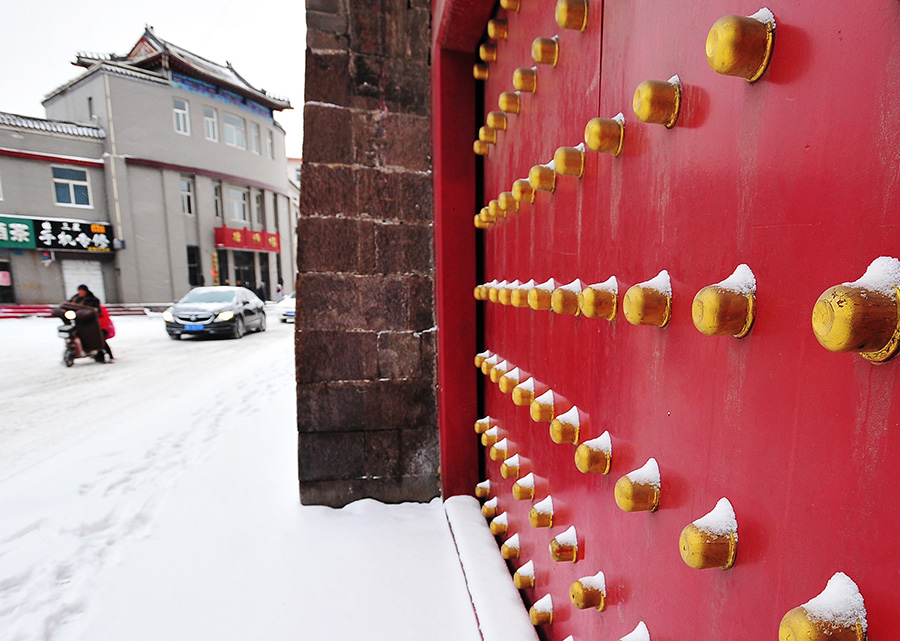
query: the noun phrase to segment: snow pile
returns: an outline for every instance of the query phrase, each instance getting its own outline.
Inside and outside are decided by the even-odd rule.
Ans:
[[[526,290],[526,291],[531,289],[535,287],[535,283],[534,279],[531,279],[526,282],[519,285],[516,289],[521,290]]]
[[[547,594],[536,602],[534,603],[533,608],[536,612],[547,613],[552,613],[553,609],[552,598],[550,594]]]
[[[558,289],[569,292],[577,294],[581,292],[583,288],[580,279],[576,278],[571,282],[565,285],[558,286]]]
[[[662,270],[657,276],[652,279],[639,284],[638,286],[656,291],[667,296],[672,296],[671,282],[667,270]]]
[[[476,487],[483,490],[487,492],[490,492],[491,484],[490,480],[486,480],[482,482],[481,482],[476,485]]]
[[[756,280],[754,274],[746,264],[740,264],[728,278],[716,284],[717,287],[740,294],[745,295],[755,293],[756,289]]]
[[[535,578],[535,573],[533,561],[528,561],[528,562],[519,567],[515,572],[520,576],[530,578]]]
[[[534,402],[540,405],[548,406],[552,406],[554,403],[554,394],[552,390],[549,390],[544,393],[536,398],[535,398]]]
[[[518,534],[514,534],[514,535],[506,540],[503,544],[506,547],[511,550],[518,550],[520,545],[519,538]]]
[[[604,282],[590,285],[588,288],[594,290],[610,292],[614,294],[618,294],[618,284],[616,278],[612,276]]]
[[[530,489],[534,489],[535,480],[533,473],[530,473],[525,476],[517,480],[516,484],[522,488]]]
[[[498,426],[493,426],[484,432],[484,435],[490,437],[495,437],[499,438],[500,431]]]
[[[520,465],[520,458],[518,454],[516,454],[503,461],[503,464],[509,467],[513,467],[518,468]]]
[[[494,444],[493,448],[498,451],[507,451],[509,448],[509,442],[507,438],[503,438],[503,439]]]
[[[533,508],[537,514],[544,514],[553,515],[553,504],[551,495],[546,497],[546,498],[535,504],[534,503]]]
[[[900,259],[883,256],[876,259],[871,263],[862,277],[858,281],[842,283],[844,286],[859,287],[872,290],[893,297],[893,287],[900,287]]]
[[[765,24],[771,23],[774,28],[775,26],[775,19],[774,14],[766,7],[764,7],[749,17],[758,21]]]
[[[605,577],[604,573],[600,570],[596,575],[592,576],[583,577],[579,579],[580,582],[585,588],[603,592],[606,590]]]
[[[867,630],[866,611],[863,598],[855,582],[842,572],[837,572],[829,580],[824,591],[803,605],[810,619],[843,627],[854,627],[857,621],[861,623],[863,630]]]
[[[515,387],[524,391],[534,393],[535,389],[535,382],[533,378],[529,378],[519,384]]]
[[[717,503],[713,510],[693,523],[700,531],[716,536],[722,536],[733,532],[737,540],[737,523],[735,514],[732,506],[728,499],[723,497]]]
[[[563,424],[572,425],[576,427],[580,427],[579,409],[574,405],[570,410],[556,417],[556,420]]]
[[[650,635],[646,625],[641,621],[632,632],[627,635],[622,637],[620,641],[650,641]]]
[[[627,478],[634,484],[650,485],[658,489],[661,487],[660,474],[657,462],[654,458],[650,458],[644,466],[627,474]]]
[[[569,528],[555,537],[556,542],[561,546],[574,547],[577,545],[577,534],[575,526],[570,526]]]
[[[615,116],[614,115],[613,120],[623,125],[625,124],[625,118],[624,113],[620,112]]]
[[[491,509],[497,508],[498,506],[498,501],[499,501],[498,497],[494,497],[484,502],[483,507]]]
[[[504,378],[505,378],[518,384],[520,377],[521,373],[520,368],[516,367],[509,371],[504,374]]]
[[[547,292],[552,292],[557,286],[556,282],[552,277],[546,281],[542,283],[534,285],[534,289]]]
[[[506,527],[508,526],[508,515],[505,511],[492,519],[491,523]]]
[[[680,86],[681,84],[680,77],[676,74],[669,78],[668,81],[670,84],[674,84]]]
[[[593,451],[601,451],[610,454],[612,449],[611,442],[611,438],[608,431],[606,431],[598,437],[594,439],[583,442],[582,444]]]

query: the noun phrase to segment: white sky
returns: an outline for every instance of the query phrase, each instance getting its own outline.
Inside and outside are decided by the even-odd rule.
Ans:
[[[138,41],[146,25],[153,25],[157,36],[222,65],[229,60],[236,70],[254,86],[290,99],[294,108],[276,117],[287,133],[287,156],[301,157],[305,45],[305,3],[301,1],[255,0],[251,2],[235,0],[158,0],[142,3],[102,0],[86,3],[78,3],[48,0],[32,3],[19,0],[0,0],[0,111],[40,117],[45,116],[41,101],[46,94],[78,75],[81,69],[70,64],[78,51],[124,54]]]

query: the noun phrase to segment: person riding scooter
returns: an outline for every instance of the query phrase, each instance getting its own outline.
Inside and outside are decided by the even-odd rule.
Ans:
[[[90,290],[86,284],[78,285],[76,294],[69,299],[69,302],[81,305],[92,307],[97,310],[98,320],[103,337],[103,349],[108,355],[110,360],[113,360],[113,355],[107,341],[115,335],[115,330],[111,319],[108,314],[106,309],[101,305],[98,297],[94,294]]]

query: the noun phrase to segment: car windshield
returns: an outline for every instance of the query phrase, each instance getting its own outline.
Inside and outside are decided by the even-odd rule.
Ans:
[[[235,292],[227,290],[192,290],[179,302],[186,303],[226,303],[233,302],[235,297]]]

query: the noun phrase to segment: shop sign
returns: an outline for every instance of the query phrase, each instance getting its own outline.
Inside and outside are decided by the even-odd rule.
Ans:
[[[9,248],[96,252],[107,253],[112,251],[112,226],[102,223],[92,223],[59,219],[31,219],[0,216],[0,247]]]
[[[223,226],[215,229],[215,241],[217,247],[255,251],[280,252],[280,237],[278,233],[273,234],[263,231],[255,231],[247,229],[240,229]]]

